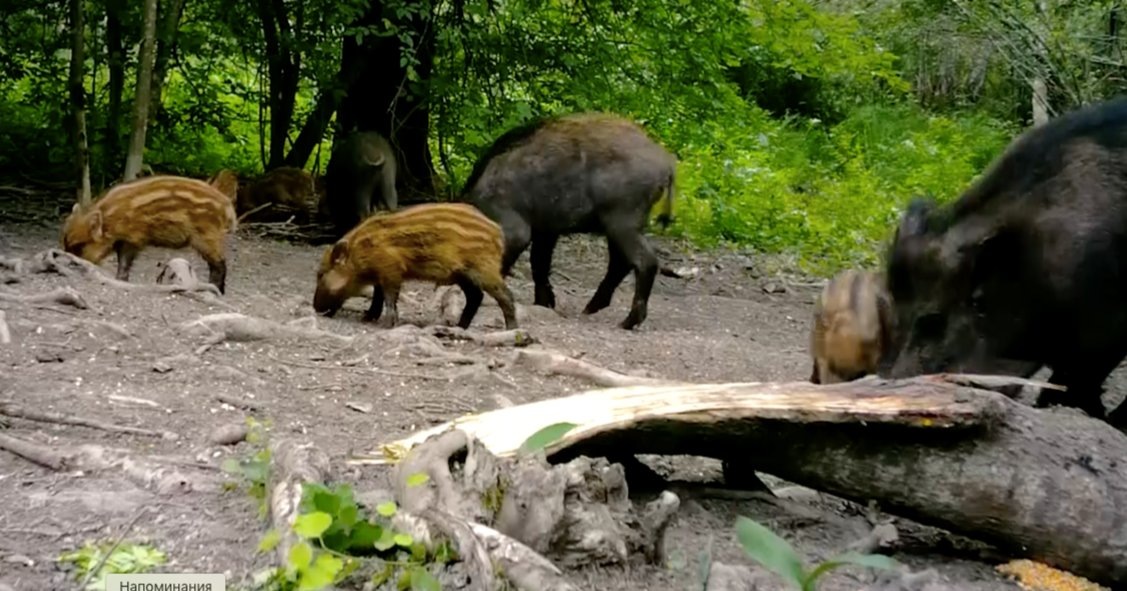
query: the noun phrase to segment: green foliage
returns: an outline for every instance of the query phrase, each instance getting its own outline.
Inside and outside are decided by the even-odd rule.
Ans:
[[[228,474],[241,476],[247,480],[247,491],[252,498],[256,500],[260,517],[264,517],[268,511],[266,488],[269,477],[270,461],[270,454],[269,449],[265,447],[265,425],[252,418],[248,418],[248,434],[246,439],[249,444],[256,446],[262,446],[257,451],[243,458],[226,458],[221,465],[221,469]],[[232,483],[231,487],[238,486]]]
[[[120,543],[115,548],[113,541],[98,543],[87,542],[80,549],[61,555],[58,561],[73,563],[76,567],[76,581],[88,581],[85,587],[87,591],[103,590],[106,586],[105,577],[109,574],[138,574],[147,572],[165,563],[166,555],[162,552],[149,546],[131,543]]]
[[[863,555],[853,552],[843,553],[817,565],[812,569],[807,569],[798,555],[789,543],[764,526],[750,519],[741,516],[737,519],[736,528],[737,538],[748,555],[779,576],[790,585],[802,591],[814,591],[819,578],[836,568],[850,564],[864,567],[888,570],[895,569],[898,564],[890,558],[882,555]]]

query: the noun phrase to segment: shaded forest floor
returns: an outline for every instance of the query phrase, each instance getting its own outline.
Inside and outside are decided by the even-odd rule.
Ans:
[[[419,365],[416,356],[366,341],[363,348],[331,341],[292,339],[220,344],[199,354],[204,338],[177,331],[178,324],[224,310],[184,296],[126,291],[84,280],[40,273],[2,289],[29,295],[68,285],[84,295],[89,310],[1,302],[14,342],[0,348],[0,402],[178,434],[173,440],[11,419],[2,433],[55,446],[90,443],[156,456],[175,456],[213,467],[253,452],[253,444],[219,445],[208,438],[218,426],[242,423],[250,415],[269,426],[268,433],[298,434],[317,443],[333,460],[333,477],[362,491],[388,486],[384,468],[346,466],[345,457],[466,413],[496,408],[506,399],[516,404],[574,393],[594,386],[569,377],[546,377],[517,366],[481,371],[455,365]],[[636,333],[615,327],[626,314],[634,281],[626,280],[610,309],[588,318],[579,314],[604,272],[605,249],[600,239],[578,237],[562,240],[554,261],[559,313],[530,306],[532,291],[526,255],[509,284],[521,305],[522,325],[547,347],[614,369],[690,381],[805,380],[811,371],[806,346],[818,280],[779,273],[780,261],[730,252],[692,252],[656,237],[670,266],[699,269],[692,279],[659,278],[651,300],[649,318]],[[166,553],[169,561],[156,571],[227,572],[229,588],[238,588],[273,558],[254,551],[268,524],[258,516],[258,503],[240,486],[159,496],[118,472],[55,472],[0,451],[0,589],[77,589],[73,571],[56,559],[90,540],[119,538],[146,542]],[[750,564],[736,542],[733,526],[737,515],[746,515],[771,527],[811,559],[824,558],[870,531],[866,507],[790,485],[787,489],[802,511],[787,510],[762,501],[685,498],[667,537],[667,565],[621,572],[591,570],[573,575],[585,589],[698,590],[701,551],[724,563]],[[230,258],[226,303],[247,315],[283,322],[310,316],[318,248],[256,238],[240,231]],[[1017,589],[992,568],[1004,559],[983,546],[896,518],[902,539],[890,554],[915,569],[935,568],[949,582],[967,589]],[[46,203],[38,221],[5,222],[0,229],[0,257],[25,257],[57,245],[58,220]],[[693,457],[644,457],[644,461],[672,479],[701,482],[721,481],[719,462]],[[403,322],[430,324],[439,321],[430,285],[410,284],[400,301]],[[366,302],[357,298],[333,319],[317,318],[317,326],[341,335],[379,330],[358,321]],[[865,589],[872,575],[847,567],[829,576],[821,588],[829,591]],[[148,250],[137,260],[131,282],[152,283],[168,251]],[[448,343],[447,349],[502,364],[512,351]],[[471,330],[502,329],[500,312],[488,297]],[[220,398],[251,400],[258,409],[252,413],[221,402]],[[196,254],[183,252],[201,278],[207,270]],[[1116,375],[1108,389],[1123,390],[1122,375]],[[123,335],[92,319],[125,328]],[[113,256],[102,267],[113,275]]]

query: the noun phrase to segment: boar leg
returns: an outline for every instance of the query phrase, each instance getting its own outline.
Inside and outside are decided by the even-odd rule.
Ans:
[[[510,275],[513,266],[523,252],[528,246],[531,240],[531,229],[521,216],[514,213],[507,213],[500,216],[497,221],[503,230],[504,244],[504,250],[502,258],[502,275],[506,277]]]
[[[215,240],[207,239],[198,239],[193,241],[191,245],[200,255],[209,266],[209,282],[216,286],[221,294],[225,294],[225,279],[227,272],[227,267],[224,253],[223,236]]]
[[[608,238],[608,264],[606,273],[589,302],[584,309],[583,313],[588,315],[597,313],[610,305],[614,292],[630,271],[630,264],[621,253],[616,244]]]
[[[456,284],[461,288],[465,295],[466,303],[458,322],[458,326],[463,329],[467,329],[470,325],[480,306],[483,300],[483,293],[482,289],[478,287],[473,278],[463,275],[456,276]]]
[[[363,316],[363,320],[369,322],[375,322],[379,320],[382,314],[385,300],[383,290],[380,285],[373,285],[373,293],[370,305],[368,309]]]
[[[530,260],[535,293],[534,298],[534,305],[555,309],[556,303],[553,290],[550,281],[550,275],[553,252],[558,240],[558,235],[552,234],[538,234],[532,238]]]
[[[133,264],[141,249],[125,242],[117,242],[114,247],[117,260],[117,266],[116,279],[123,281],[127,281]]]
[[[398,323],[398,317],[397,304],[399,293],[399,286],[387,286],[382,288],[384,296],[384,313],[381,318],[377,321],[377,326],[381,328],[394,328]]]
[[[497,277],[493,279],[480,282],[483,290],[497,301],[498,305],[502,312],[506,330],[511,330],[519,328],[516,316],[515,301],[510,290],[501,277]]]
[[[623,329],[631,330],[639,325],[646,319],[648,312],[648,302],[658,270],[658,259],[643,235],[639,232],[619,234],[620,247],[624,256],[634,270],[635,280],[635,291],[631,308],[629,314],[619,325]]]
[[[813,365],[812,373],[809,381],[814,384],[820,384],[821,382],[819,372],[818,363],[815,361]]]

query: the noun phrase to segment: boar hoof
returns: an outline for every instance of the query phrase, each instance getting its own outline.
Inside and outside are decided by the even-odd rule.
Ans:
[[[642,323],[644,319],[632,311],[619,325],[620,328],[628,330],[632,330]]]
[[[555,300],[554,292],[549,289],[545,290],[541,290],[537,289],[534,298],[534,305],[552,309],[556,308],[556,298]]]
[[[388,315],[384,315],[375,322],[376,327],[382,329],[389,329],[394,328],[396,324],[396,320]]]

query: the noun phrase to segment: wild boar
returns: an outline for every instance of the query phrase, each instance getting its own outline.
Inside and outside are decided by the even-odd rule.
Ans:
[[[581,232],[606,236],[609,258],[606,274],[582,313],[591,315],[609,306],[616,287],[633,271],[636,284],[630,313],[618,326],[632,330],[646,319],[649,298],[658,268],[657,257],[643,235],[651,209],[665,195],[664,207],[657,220],[665,227],[672,221],[676,160],[668,151],[651,139],[639,125],[616,115],[603,113],[581,113],[538,120],[513,129],[500,136],[476,163],[462,193],[462,200],[469,201],[502,226],[505,239],[503,273],[508,276],[516,260],[531,243],[531,266],[535,289],[534,304],[554,309],[556,300],[549,278],[553,252],[559,236]]]
[[[229,198],[235,204],[239,187],[239,179],[237,173],[228,169],[222,169],[209,178],[207,182]]]
[[[390,143],[376,131],[356,132],[341,142],[333,152],[326,170],[324,208],[328,213],[338,235],[343,235],[354,227],[375,210],[394,211],[398,205],[396,186],[397,162]]]
[[[99,265],[113,250],[117,257],[117,278],[126,281],[135,258],[143,248],[151,246],[175,249],[190,247],[199,253],[209,266],[209,281],[225,294],[226,262],[225,236],[236,228],[236,216],[232,202],[216,188],[201,180],[175,176],[157,175],[119,184],[109,189],[85,210],[76,204],[63,225],[62,246],[65,251]]]
[[[887,264],[888,285],[898,316],[897,348],[881,375],[897,377],[940,372],[993,373],[1028,377],[1045,364],[1053,370],[1049,382],[1067,387],[1066,393],[1042,389],[1037,405],[1060,404],[1077,407],[1098,418],[1106,415],[1101,399],[1103,381],[1127,353],[1127,104],[1122,98],[1074,110],[1020,135],[956,201],[942,208],[929,199],[917,198],[910,203],[891,242]],[[1107,418],[1114,424],[1124,419],[1118,410]]]
[[[809,349],[814,362],[810,381],[816,384],[828,384],[855,380],[876,372],[880,361],[891,340],[892,306],[881,277],[875,273],[856,270],[847,270],[837,275],[824,287],[815,303],[814,320]]]
[[[324,252],[317,275],[317,285],[312,304],[316,312],[332,317],[348,297],[359,296],[366,286],[373,286],[373,298],[363,320],[376,321],[381,328],[390,328],[398,324],[397,301],[401,285],[410,280],[430,281],[438,285],[458,285],[465,294],[466,303],[458,323],[463,328],[469,327],[483,299],[483,291],[496,300],[503,314],[506,329],[518,328],[514,301],[501,273],[503,242],[500,227],[471,205],[458,203],[421,204],[391,213],[379,213],[367,218]]]
[[[283,220],[293,216],[302,221],[311,219],[314,213],[317,198],[314,178],[308,171],[294,167],[280,167],[270,171],[239,189],[236,204],[237,211],[242,215],[269,203],[273,206],[251,215],[260,220]]]

